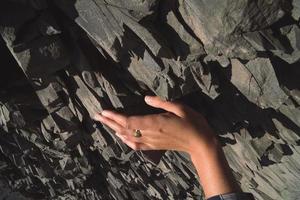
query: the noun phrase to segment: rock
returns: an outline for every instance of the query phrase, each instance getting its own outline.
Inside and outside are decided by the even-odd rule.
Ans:
[[[157,95],[165,99],[179,101],[187,104],[204,115],[219,136],[226,156],[236,178],[244,191],[252,192],[256,199],[296,199],[299,195],[300,179],[299,175],[300,163],[299,135],[300,131],[299,92],[300,88],[299,73],[299,1],[288,1],[212,0],[208,1],[190,0],[181,1],[135,0],[122,1],[112,0],[43,1],[31,0],[3,0],[0,7],[0,53],[1,57],[0,94],[0,199],[98,199],[204,199],[203,194],[196,171],[188,155],[182,152],[166,151],[134,151],[117,138],[111,129],[93,120],[93,115],[105,109],[113,109],[131,115],[141,115],[162,112],[145,105],[144,94]]]

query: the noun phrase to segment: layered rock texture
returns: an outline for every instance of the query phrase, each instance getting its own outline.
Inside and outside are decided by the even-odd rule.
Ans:
[[[93,115],[105,109],[114,109],[124,113],[138,115],[161,112],[147,106],[142,99],[146,95],[157,95],[165,99],[182,101],[205,115],[221,140],[227,158],[236,178],[244,191],[252,192],[257,200],[283,199],[287,200],[300,199],[300,72],[299,68],[300,50],[300,31],[299,27],[300,1],[274,0],[114,0],[1,0],[0,5],[0,56],[0,199],[31,199],[88,200],[131,199],[135,200],[150,199],[204,199],[197,175],[188,155],[181,152],[165,151],[133,151],[118,139],[109,128],[92,120]]]

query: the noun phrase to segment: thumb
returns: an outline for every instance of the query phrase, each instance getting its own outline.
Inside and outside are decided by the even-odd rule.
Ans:
[[[162,100],[160,97],[156,96],[145,96],[145,102],[149,105],[156,108],[160,108],[172,113],[178,116],[183,117],[185,114],[185,106],[181,104],[168,101]]]

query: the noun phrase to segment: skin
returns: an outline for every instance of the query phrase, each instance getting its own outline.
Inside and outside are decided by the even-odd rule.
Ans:
[[[206,197],[208,198],[216,195],[234,192],[239,192],[240,190],[232,174],[220,145],[215,134],[208,124],[206,120],[201,114],[196,112],[189,107],[181,104],[162,100],[158,97],[152,96],[145,96],[145,102],[149,105],[156,108],[160,108],[166,111],[165,113],[140,116],[128,116],[112,111],[106,110],[94,117],[97,120],[113,129],[118,137],[126,144],[134,150],[170,150],[183,151],[189,154],[198,174]],[[137,138],[132,135],[136,129],[141,130],[142,137]]]

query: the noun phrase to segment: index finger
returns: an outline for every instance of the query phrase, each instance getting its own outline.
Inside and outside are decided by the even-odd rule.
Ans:
[[[103,110],[105,111],[102,111],[101,115],[102,115],[113,120],[118,123],[125,128],[127,128],[127,123],[126,125],[127,121],[126,123],[128,117],[125,115],[112,111],[108,110]]]
[[[146,96],[145,98],[145,102],[149,105],[153,107],[160,108],[172,113],[178,116],[183,117],[186,115],[186,106],[185,106],[182,104],[181,104],[174,102],[162,100],[160,97],[156,96]]]

